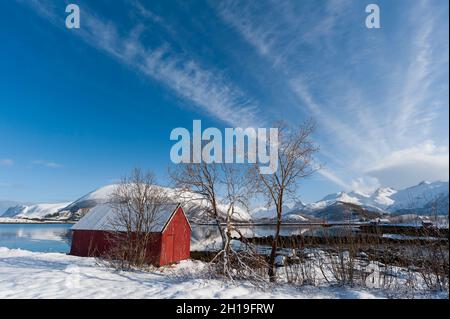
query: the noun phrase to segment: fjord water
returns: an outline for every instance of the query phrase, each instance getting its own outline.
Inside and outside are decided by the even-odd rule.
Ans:
[[[67,253],[70,251],[71,239],[71,233],[70,229],[73,224],[0,224],[0,247],[6,247],[12,249],[20,249],[38,252],[56,252]],[[192,227],[191,250],[209,250],[215,247],[214,243],[220,241],[220,235],[216,227],[212,225],[196,225]],[[260,237],[272,235],[274,231],[274,226],[250,226],[248,227],[241,227],[241,231],[247,236],[252,237]],[[287,235],[300,234],[309,229],[305,228],[282,227],[281,235]]]
[[[73,224],[0,224],[0,247],[6,247],[12,249],[20,249],[38,252],[55,252],[66,253],[70,252],[71,234],[70,228]]]

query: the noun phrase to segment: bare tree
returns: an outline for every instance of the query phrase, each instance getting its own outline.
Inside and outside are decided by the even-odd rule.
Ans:
[[[248,170],[249,166],[236,164],[220,164],[221,172],[221,181],[224,192],[222,202],[223,207],[226,207],[224,235],[225,233],[225,242],[222,250],[214,257],[220,261],[215,265],[221,273],[231,280],[238,279],[245,279],[260,287],[264,286],[265,280],[264,271],[267,267],[266,261],[256,250],[255,246],[249,242],[236,224],[235,219],[241,210],[249,211],[249,202],[253,192],[251,180],[248,179]],[[240,246],[235,249],[232,244],[232,240],[239,240]],[[223,256],[223,258],[218,257]]]
[[[263,283],[265,277],[257,272],[267,267],[264,258],[258,255],[252,244],[247,241],[244,235],[239,229],[235,222],[244,211],[248,211],[249,198],[252,193],[247,175],[248,165],[210,163],[203,162],[199,163],[192,163],[178,164],[175,170],[170,170],[170,174],[175,186],[187,194],[192,193],[196,196],[185,196],[188,202],[195,200],[208,203],[205,209],[207,213],[205,217],[209,220],[213,220],[221,236],[221,247],[211,261],[210,265],[212,273],[223,276],[228,280],[243,279],[249,280],[259,286]],[[235,250],[232,244],[232,240],[237,240],[242,244]]]
[[[218,191],[220,180],[219,165],[214,163],[208,164],[202,161],[201,163],[188,163],[178,164],[175,169],[168,170],[175,187],[179,189],[186,194],[193,194],[196,196],[182,196],[182,198],[188,205],[193,201],[207,202],[206,213],[206,217],[214,222],[219,230],[222,241],[222,250],[224,247],[226,240],[224,229],[221,225],[223,219],[221,216],[219,208],[220,201]]]
[[[258,163],[254,166],[253,175],[260,190],[268,200],[268,206],[276,207],[276,228],[271,247],[271,251],[269,259],[269,266],[268,273],[269,277],[272,282],[276,281],[275,266],[275,261],[283,215],[283,207],[288,200],[296,197],[298,184],[300,180],[312,174],[315,170],[313,163],[313,155],[318,149],[310,139],[312,133],[315,127],[311,120],[300,125],[297,129],[292,129],[282,122],[278,126],[278,170],[273,174],[261,174]]]
[[[143,267],[155,256],[151,256],[148,248],[155,239],[154,234],[156,228],[161,222],[161,211],[166,208],[169,201],[165,190],[155,184],[156,180],[154,174],[150,172],[143,173],[140,169],[134,169],[129,177],[125,177],[115,188],[109,199],[109,204],[114,213],[112,218],[109,220],[110,228],[114,229],[109,233],[108,240],[110,248],[107,253],[107,259],[114,267],[122,269],[128,269],[134,267]]]

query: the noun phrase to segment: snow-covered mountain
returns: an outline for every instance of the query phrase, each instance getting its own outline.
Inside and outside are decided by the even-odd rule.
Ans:
[[[171,188],[161,187],[161,188],[173,202],[186,202],[183,208],[191,221],[206,221],[208,213],[207,212],[208,203],[200,198],[196,194]],[[71,212],[73,219],[77,219],[85,214],[94,206],[105,203],[109,201],[117,185],[111,184],[112,185],[107,185],[91,192],[70,204],[65,207],[61,212]],[[237,208],[233,220],[241,222],[249,221],[251,218],[250,214],[241,208]],[[227,206],[218,204],[222,213],[226,212]]]
[[[448,203],[449,186],[449,182],[422,182],[419,184],[399,191],[395,193],[390,197],[394,202],[388,207],[388,211],[393,212],[399,211],[407,209],[409,210],[418,208],[422,208],[435,202],[437,203],[447,198]],[[443,214],[448,213],[448,205],[446,211],[439,212],[439,214]]]
[[[30,219],[42,219],[58,213],[68,205],[71,203],[65,202],[66,203],[46,204],[38,204],[27,206],[29,205],[18,205],[11,207],[7,210],[6,210],[2,216],[3,217],[27,218]]]
[[[373,192],[369,194],[357,191],[333,193],[326,196],[321,200],[307,205],[303,209],[316,210],[329,206],[336,202],[350,203],[364,207],[370,210],[381,211],[388,211],[395,210],[395,205],[402,205],[406,204],[405,195],[409,193],[409,189],[398,191],[392,188],[379,188]],[[422,193],[416,192],[417,196],[425,194],[426,190],[424,189]]]
[[[387,213],[396,215],[401,214],[409,214],[428,215],[433,214],[444,215],[448,214],[449,208],[449,182],[422,182],[417,185],[400,190],[396,190],[392,188],[380,188],[369,194],[355,191],[329,194],[319,201],[305,205],[297,206],[290,210],[287,214],[297,214],[308,215],[320,218],[326,216],[334,220],[337,216],[332,216],[328,213],[332,211],[338,215],[342,215],[339,208],[348,210],[348,205],[337,205],[340,203],[350,204],[359,207],[371,215]]]
[[[369,194],[355,191],[330,194],[317,202],[306,204],[300,201],[291,207],[284,207],[283,220],[293,222],[306,222],[326,219],[332,221],[354,219],[365,220],[388,214],[393,215],[429,215],[433,214],[442,215],[448,215],[449,209],[449,182],[423,182],[417,185],[401,190],[396,190],[392,188],[380,188]],[[1,217],[27,218],[39,219],[46,218],[66,218],[77,220],[89,211],[94,206],[107,202],[110,198],[116,186],[112,184],[100,188],[89,193],[75,201],[70,203],[43,204],[27,205],[13,203],[14,205],[5,211]],[[175,202],[188,201],[184,208],[188,215],[190,220],[195,222],[199,221],[203,222],[207,221],[208,209],[208,203],[201,199],[195,194],[171,188],[163,188],[171,199]],[[260,208],[253,209],[250,213],[241,208],[237,208],[237,213],[234,217],[235,221],[243,222],[250,221],[269,221],[274,220],[276,215],[275,209]],[[225,205],[220,205],[221,212],[225,212],[227,208]]]
[[[276,209],[274,208],[259,207],[254,209],[253,210],[251,214],[253,219],[255,220],[270,219],[276,216]],[[283,209],[286,215],[286,213],[291,210],[291,207],[288,206],[284,206]]]
[[[78,219],[88,212],[89,210],[97,205],[106,203],[109,199],[113,193],[116,186],[116,184],[111,184],[97,189],[85,195],[64,207],[63,211],[70,213],[72,219]]]
[[[6,200],[0,200],[0,217],[10,208],[16,206],[20,204],[20,203],[14,201]]]
[[[310,215],[317,219],[321,221],[335,222],[339,222],[346,221],[344,222],[366,221],[381,217],[382,213],[354,203],[336,201],[325,207],[309,212]]]
[[[261,222],[268,221],[272,221],[276,219],[276,209],[274,208],[259,207],[252,210],[251,215],[253,221]],[[293,208],[290,206],[283,206],[283,214],[282,219],[287,222],[306,222],[312,219],[310,216],[302,215],[301,211],[293,211]],[[302,202],[298,202],[294,207],[306,207]]]

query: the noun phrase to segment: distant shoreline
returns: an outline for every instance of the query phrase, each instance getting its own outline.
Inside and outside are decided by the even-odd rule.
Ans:
[[[64,221],[44,220],[26,220],[14,219],[4,218],[0,218],[0,225],[3,224],[74,224],[77,222],[73,221]]]

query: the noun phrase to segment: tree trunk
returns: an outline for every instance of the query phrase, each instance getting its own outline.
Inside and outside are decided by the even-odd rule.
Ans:
[[[226,224],[225,241],[223,253],[224,253],[224,273],[228,273],[227,272],[230,266],[230,261],[229,259],[230,255],[231,235],[231,221],[229,213],[228,215],[227,213]]]
[[[276,280],[275,261],[278,244],[278,239],[279,237],[282,220],[282,207],[279,202],[277,205],[277,221],[275,234],[273,239],[271,252],[269,262],[269,268],[268,272],[269,278],[271,282],[275,282]]]
[[[223,229],[222,228],[218,212],[217,207],[217,203],[215,199],[212,200],[214,218],[220,234],[221,235],[222,243],[222,249],[225,249],[226,236]]]

